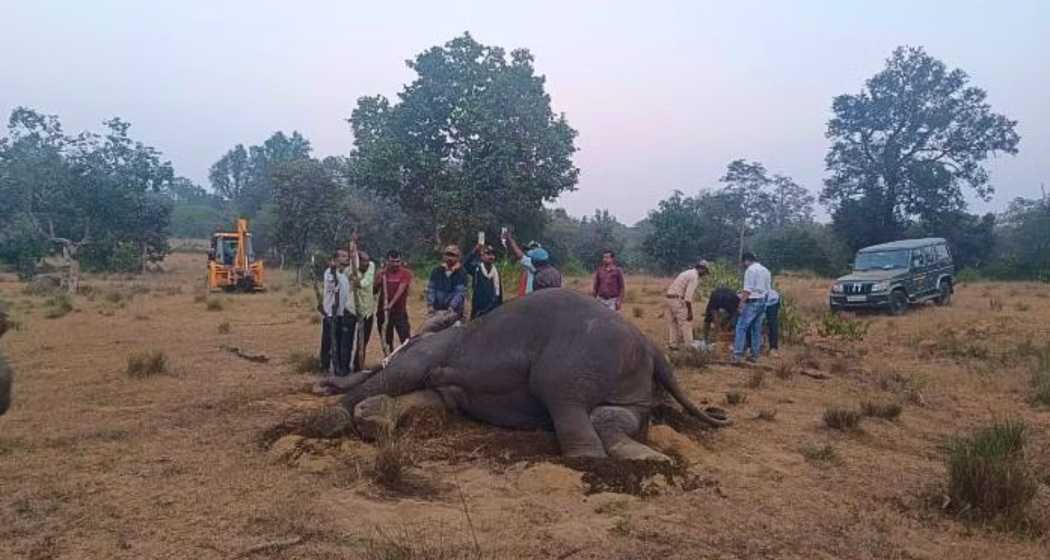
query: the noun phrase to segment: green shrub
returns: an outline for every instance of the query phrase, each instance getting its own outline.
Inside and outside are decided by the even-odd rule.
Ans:
[[[809,327],[809,323],[792,298],[784,294],[781,294],[780,307],[778,314],[778,319],[780,326],[780,336],[785,342],[796,344],[802,341]]]
[[[822,337],[833,338],[837,338],[846,341],[858,342],[863,341],[870,327],[870,323],[836,313],[829,312],[824,315],[818,328],[818,332]]]
[[[127,375],[133,378],[143,378],[168,372],[168,362],[165,352],[154,350],[133,354],[128,357],[126,371]]]
[[[50,297],[45,304],[45,309],[44,317],[48,319],[55,319],[63,317],[73,311],[74,308],[70,297],[66,294],[59,294]]]
[[[1020,420],[1006,420],[974,431],[971,435],[956,437],[949,443],[947,460],[948,474],[948,493],[955,510],[984,518],[997,518],[1014,527],[1023,522],[1026,508],[1036,494],[1039,483],[1025,456],[1028,431],[1026,424]]]

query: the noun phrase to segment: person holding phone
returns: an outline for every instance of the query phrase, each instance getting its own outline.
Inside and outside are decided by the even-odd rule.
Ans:
[[[497,308],[503,301],[502,283],[496,262],[496,255],[492,246],[484,244],[484,237],[479,233],[479,242],[468,256],[464,266],[465,271],[472,277],[472,294],[470,320],[475,319]]]

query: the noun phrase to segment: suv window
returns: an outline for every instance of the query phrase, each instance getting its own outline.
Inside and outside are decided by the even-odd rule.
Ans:
[[[946,262],[950,260],[950,256],[946,245],[936,245],[935,248],[939,261]]]
[[[911,257],[911,267],[914,269],[925,267],[926,263],[925,254],[922,248],[912,250]]]
[[[936,246],[927,246],[922,249],[925,257],[927,266],[932,265],[936,263],[940,260],[936,250]]]

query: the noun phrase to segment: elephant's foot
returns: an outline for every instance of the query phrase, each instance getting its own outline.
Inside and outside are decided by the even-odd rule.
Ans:
[[[623,436],[607,446],[608,455],[616,459],[627,460],[652,461],[661,461],[671,463],[672,461],[669,457],[643,444],[636,441],[628,436],[620,434]]]
[[[650,460],[671,462],[670,458],[637,441],[632,437],[642,433],[642,420],[637,412],[626,407],[614,406],[603,406],[595,409],[591,414],[591,419],[605,449],[609,456],[617,459],[630,460]]]
[[[374,440],[392,433],[405,416],[426,411],[443,411],[447,410],[446,404],[436,392],[431,390],[422,390],[395,397],[384,395],[378,395],[365,399],[355,406],[353,416],[353,421],[356,431],[365,439]]]

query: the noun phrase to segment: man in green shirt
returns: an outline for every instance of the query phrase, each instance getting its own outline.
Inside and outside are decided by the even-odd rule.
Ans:
[[[353,371],[359,371],[363,368],[367,348],[373,327],[376,310],[376,297],[373,290],[375,279],[375,265],[365,251],[358,251],[359,268],[356,278],[352,283],[352,297],[355,307],[357,337],[355,346]]]

